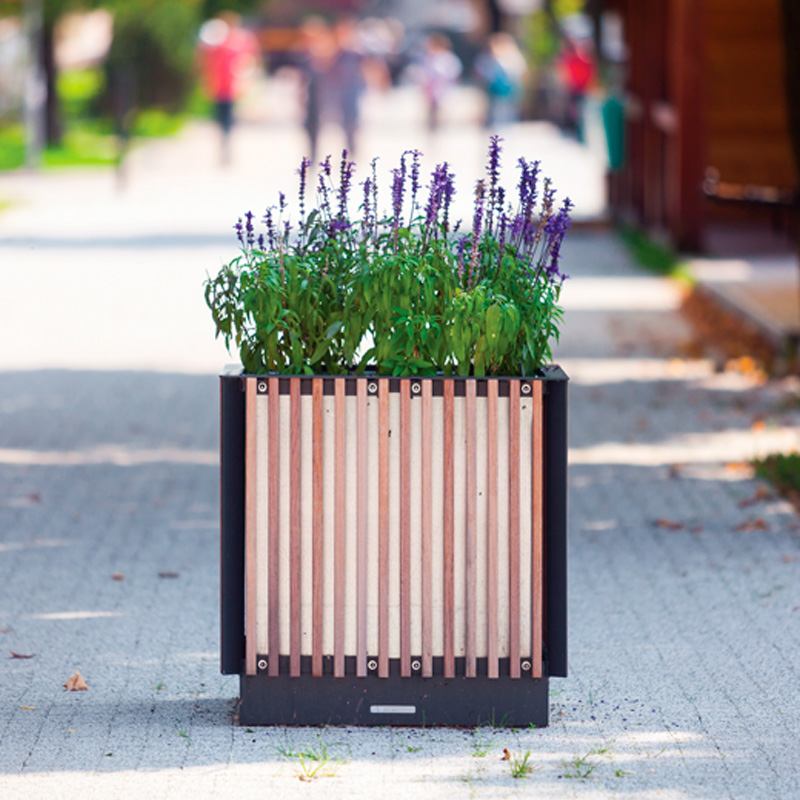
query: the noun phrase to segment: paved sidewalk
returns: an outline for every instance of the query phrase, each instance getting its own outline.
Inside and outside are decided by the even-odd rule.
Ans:
[[[556,355],[570,375],[570,618],[571,676],[551,681],[551,726],[544,730],[351,729],[244,729],[235,724],[237,681],[218,675],[217,366],[226,356],[206,346],[211,330],[194,295],[184,306],[170,294],[183,285],[189,294],[216,252],[228,254],[227,224],[211,228],[212,209],[198,197],[204,176],[188,175],[184,196],[175,188],[152,208],[132,188],[126,221],[107,213],[100,233],[74,212],[67,223],[50,218],[55,196],[31,194],[30,206],[0,220],[0,272],[6,282],[10,253],[20,259],[30,245],[45,281],[22,312],[12,308],[3,325],[0,383],[0,681],[0,798],[229,797],[472,797],[623,798],[701,800],[797,797],[800,784],[800,580],[800,524],[788,504],[764,495],[743,462],[755,454],[798,445],[796,386],[788,382],[766,384],[681,357],[684,329],[673,284],[636,273],[612,233],[575,232],[566,246],[565,330]],[[103,319],[77,323],[78,334],[52,324],[93,305],[80,296],[103,274],[98,252],[107,257],[109,305]],[[161,185],[144,163],[160,168],[187,158],[182,142],[141,152],[141,184]],[[326,747],[335,776],[300,783],[305,764],[296,754]],[[536,769],[526,780],[513,780],[502,749],[529,756]],[[69,350],[74,341],[98,355],[103,371],[82,370],[89,362]],[[61,686],[78,669],[90,691],[67,693]],[[28,335],[35,344],[37,370],[23,371]],[[207,179],[233,199],[240,180]],[[193,374],[170,372],[182,350]],[[57,232],[37,233],[44,207]],[[71,253],[62,275],[52,263],[65,251]],[[271,128],[269,134],[289,148],[292,138]],[[137,329],[150,314],[156,336]],[[159,342],[172,329],[180,344]]]

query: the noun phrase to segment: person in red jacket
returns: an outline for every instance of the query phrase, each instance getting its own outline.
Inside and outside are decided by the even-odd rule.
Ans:
[[[566,125],[567,131],[575,135],[579,141],[583,141],[582,126],[582,115],[585,96],[594,85],[596,80],[596,70],[592,51],[587,43],[567,37],[558,62],[559,73],[568,93],[568,103]]]
[[[232,12],[222,12],[217,18],[210,20],[203,25],[200,32],[200,47],[204,79],[209,93],[215,105],[216,118],[222,134],[222,160],[224,164],[230,162],[230,136],[234,121],[233,105],[240,92],[243,79],[253,72],[260,55],[258,43],[254,35],[240,26],[240,16]]]

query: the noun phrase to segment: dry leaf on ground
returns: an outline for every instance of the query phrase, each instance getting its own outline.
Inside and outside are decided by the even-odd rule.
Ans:
[[[763,518],[756,518],[756,519],[745,522],[735,528],[736,532],[743,532],[764,531],[768,530],[768,525]]]
[[[35,657],[35,654],[24,654],[18,653],[14,651],[10,651],[11,653],[11,657],[15,659],[29,659]]]
[[[772,494],[767,488],[762,486],[757,489],[753,496],[739,500],[738,506],[744,508],[756,504],[760,502],[772,499]]]
[[[684,523],[664,518],[661,518],[656,521],[656,527],[672,530],[681,530],[685,527]]]
[[[781,559],[783,563],[795,563],[797,560],[797,556],[791,555],[784,555]]]
[[[20,708],[24,710],[36,710],[36,707],[34,706],[21,705]]]
[[[501,760],[506,761],[510,760],[511,758],[511,754],[508,748],[504,748],[503,752],[503,756]]]
[[[112,580],[117,581],[121,581],[125,579],[125,575],[122,573],[113,573],[111,576]]]
[[[179,573],[171,571],[158,571],[158,577],[164,579],[173,579],[179,577]]]
[[[13,629],[10,627],[6,627],[1,629],[0,630],[0,634],[7,634],[13,632]]]
[[[77,670],[74,675],[67,680],[63,685],[67,691],[83,691],[89,688],[85,681]]]

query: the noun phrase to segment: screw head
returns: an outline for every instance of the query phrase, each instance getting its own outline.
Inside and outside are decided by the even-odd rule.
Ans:
[[[412,393],[415,394],[419,394],[421,391],[421,384],[419,383],[412,383],[411,388]]]
[[[528,383],[523,383],[521,387],[521,390],[523,394],[528,395],[531,393],[532,389],[530,384]]]
[[[413,660],[411,663],[411,669],[416,672],[421,670],[421,662],[418,660]]]
[[[368,661],[367,666],[368,670],[373,671],[374,671],[378,668],[378,664],[376,660],[372,659]]]
[[[263,670],[267,669],[268,664],[267,660],[262,658],[262,659],[258,659],[257,666],[259,670]]]
[[[257,388],[259,393],[266,393],[267,391],[268,386],[266,382],[262,381],[260,383],[259,381]]]
[[[523,671],[530,671],[531,667],[531,662],[527,660],[526,660],[522,662],[521,667]]]
[[[369,393],[373,394],[377,393],[378,389],[377,383],[375,382],[370,382],[367,387]]]

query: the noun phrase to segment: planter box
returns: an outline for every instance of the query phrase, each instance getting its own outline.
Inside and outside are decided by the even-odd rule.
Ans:
[[[241,675],[241,724],[429,724],[474,725],[491,720],[520,726],[548,724],[548,677],[567,675],[566,542],[567,377],[554,366],[541,378],[442,378],[222,376],[221,383],[221,431],[222,673]]]

